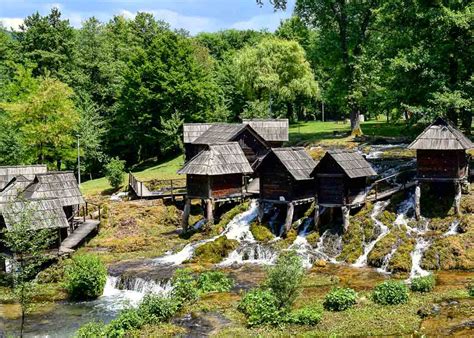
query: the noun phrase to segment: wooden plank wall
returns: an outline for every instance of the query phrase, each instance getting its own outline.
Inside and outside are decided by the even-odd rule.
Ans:
[[[465,176],[467,172],[467,160],[464,150],[458,150],[451,151],[447,150],[417,150],[417,164],[418,176],[421,178],[459,178]]]

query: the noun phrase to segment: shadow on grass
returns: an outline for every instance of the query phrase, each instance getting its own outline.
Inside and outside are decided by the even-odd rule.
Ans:
[[[113,187],[104,190],[99,193],[103,196],[110,196],[120,191],[125,187],[122,186],[118,188],[111,188]]]
[[[129,171],[134,172],[138,172],[142,171],[155,167],[166,164],[170,161],[176,158],[176,157],[180,155],[175,153],[176,154],[171,154],[161,158],[154,157],[133,165],[128,168]]]

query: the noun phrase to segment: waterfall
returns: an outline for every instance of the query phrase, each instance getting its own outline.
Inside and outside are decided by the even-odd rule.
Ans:
[[[362,255],[357,259],[353,266],[357,267],[361,267],[366,266],[368,256],[378,241],[379,241],[389,233],[389,228],[376,218],[382,213],[382,212],[389,203],[388,200],[384,202],[377,202],[374,206],[373,210],[370,217],[374,221],[376,226],[379,228],[380,232],[379,236],[369,243],[364,246],[364,251]]]
[[[162,257],[154,259],[155,264],[168,264],[177,265],[181,264],[187,260],[191,259],[196,248],[206,243],[211,242],[224,235],[228,238],[240,241],[250,237],[253,239],[249,230],[249,225],[257,216],[257,205],[255,199],[251,203],[250,209],[242,213],[237,215],[228,223],[224,232],[211,238],[188,244],[180,251],[176,253],[170,253]]]
[[[234,264],[242,264],[247,263],[252,264],[269,265],[273,264],[276,260],[278,256],[278,252],[270,247],[257,243],[253,238],[253,241],[242,242],[240,246],[235,250],[230,253],[229,256],[220,263],[218,265],[222,267],[226,267],[230,266]]]
[[[459,220],[456,220],[452,222],[448,230],[443,235],[443,237],[445,237],[459,234],[459,229],[458,231],[459,225]]]
[[[333,263],[337,263],[336,258],[340,253],[342,249],[342,235],[332,229],[328,229],[320,236],[315,250],[324,257],[324,258]]]
[[[384,257],[381,267],[376,270],[382,273],[386,274],[391,273],[387,270],[391,259],[395,253],[398,248],[398,246],[396,245],[394,245],[389,253]]]
[[[421,276],[425,276],[429,275],[429,272],[421,268],[420,264],[424,253],[429,247],[431,243],[423,238],[424,237],[418,237],[416,243],[415,248],[411,254],[412,262],[412,266],[409,279],[413,279],[415,277]]]

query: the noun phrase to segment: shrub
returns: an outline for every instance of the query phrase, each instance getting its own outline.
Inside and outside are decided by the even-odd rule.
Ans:
[[[319,323],[322,318],[322,311],[319,309],[310,307],[306,307],[291,312],[287,317],[285,321],[290,324],[305,325],[315,325]]]
[[[200,275],[197,281],[197,286],[200,292],[206,293],[209,292],[225,292],[230,291],[234,284],[233,280],[226,275],[222,272],[218,271],[208,271],[200,274]]]
[[[107,326],[103,323],[105,322],[98,321],[94,321],[85,324],[79,328],[75,335],[76,338],[103,338],[107,337]]]
[[[274,267],[269,269],[266,285],[273,293],[278,301],[278,308],[287,308],[291,306],[298,295],[298,290],[304,275],[304,270],[301,259],[295,251],[288,251],[282,253],[278,258]]]
[[[175,299],[171,297],[165,297],[160,295],[148,294],[143,299],[139,307],[139,311],[143,318],[145,322],[150,323],[157,323],[167,321],[177,312],[179,305]]]
[[[325,297],[323,305],[326,310],[333,311],[343,311],[351,307],[356,303],[357,293],[353,289],[349,288],[342,288],[336,287],[331,290]]]
[[[470,281],[467,285],[466,287],[469,295],[470,297],[474,297],[474,281]]]
[[[190,269],[180,269],[176,270],[172,280],[172,287],[173,285],[172,295],[176,300],[180,307],[184,302],[190,302],[195,301],[198,297],[198,293],[197,284],[195,278],[194,278]]]
[[[137,329],[141,327],[146,323],[140,312],[136,309],[125,309],[127,310],[122,310],[117,318],[111,321],[107,327],[106,336],[110,338],[119,337],[123,337],[128,330]]]
[[[427,275],[429,276],[421,277],[417,277],[412,279],[410,289],[411,287],[411,291],[418,292],[428,292],[432,291],[435,285],[435,279],[433,275]]]
[[[121,160],[118,158],[112,158],[105,167],[105,174],[107,179],[111,186],[115,189],[117,189],[122,185],[123,181],[123,177],[125,173],[125,161]]]
[[[97,256],[87,254],[83,255],[73,256],[72,263],[66,267],[66,284],[65,286],[71,298],[77,300],[87,300],[94,299],[102,295],[106,283],[107,275],[107,271],[105,266]]]
[[[201,263],[211,263],[215,264],[221,262],[223,258],[227,257],[231,251],[235,250],[238,246],[238,241],[229,239],[225,236],[221,236],[215,240],[204,244],[196,248],[193,261]]]
[[[274,294],[270,290],[254,289],[245,294],[238,306],[238,309],[247,316],[247,322],[249,326],[253,326],[263,324],[278,324],[281,318],[280,312],[278,306],[278,302]]]
[[[409,297],[408,291],[408,287],[402,282],[395,281],[389,280],[377,285],[374,289],[372,296],[373,301],[379,304],[386,305],[392,305],[406,303]]]

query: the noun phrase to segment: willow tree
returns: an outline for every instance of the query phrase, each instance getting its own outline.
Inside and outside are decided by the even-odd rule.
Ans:
[[[301,102],[305,99],[314,99],[318,94],[318,86],[310,66],[306,59],[304,50],[297,42],[273,38],[268,38],[253,46],[246,46],[235,55],[234,62],[238,82],[251,102],[258,101],[269,102],[269,105],[281,103],[286,105],[288,119],[293,119],[295,105],[302,106]]]

